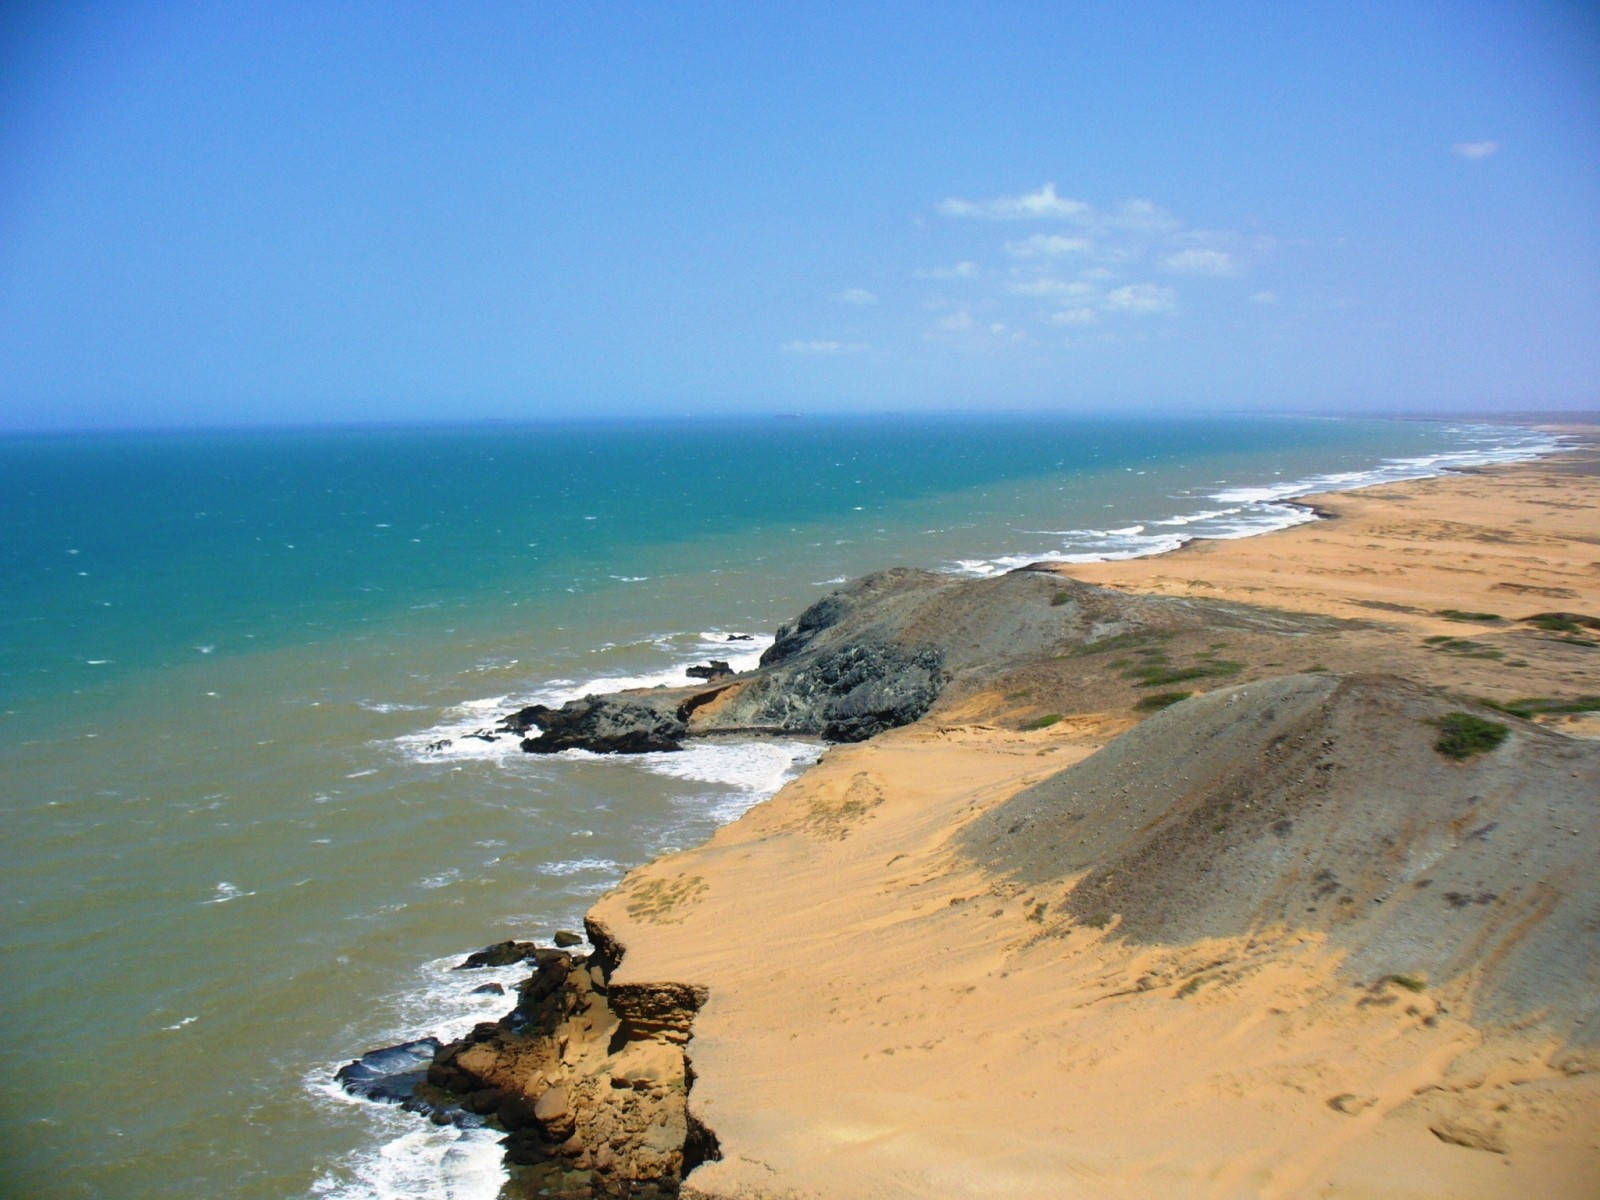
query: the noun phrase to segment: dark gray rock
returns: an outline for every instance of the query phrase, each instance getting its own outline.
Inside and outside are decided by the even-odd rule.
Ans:
[[[759,661],[761,668],[775,666],[790,660],[807,648],[816,636],[839,622],[852,607],[845,593],[833,592],[819,600],[806,609],[792,625],[781,626],[777,632],[774,644],[763,653]]]
[[[931,647],[909,648],[886,642],[850,643],[823,651],[765,686],[762,702],[756,713],[758,721],[792,732],[814,734],[833,741],[852,742],[864,740],[882,731],[912,722],[925,714],[937,698],[944,681],[941,652]]]
[[[454,969],[458,970],[505,966],[534,957],[538,948],[533,942],[507,940],[484,948],[472,953]]]
[[[481,1117],[467,1110],[430,1081],[431,1070],[442,1047],[437,1039],[431,1037],[369,1051],[359,1059],[344,1065],[335,1074],[336,1081],[348,1094],[377,1103],[394,1104],[427,1117],[435,1123],[474,1127],[483,1124]]]
[[[682,749],[681,740],[687,732],[687,726],[672,707],[662,707],[640,699],[614,695],[586,697],[569,702],[556,711],[538,705],[521,711],[531,714],[542,733],[522,741],[522,750],[535,753],[553,753],[568,749],[579,748],[601,753],[638,753]]]

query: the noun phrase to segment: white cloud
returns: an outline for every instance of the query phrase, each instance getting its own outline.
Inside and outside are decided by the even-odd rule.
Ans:
[[[914,277],[919,279],[942,280],[969,279],[977,277],[980,272],[978,265],[971,261],[961,261],[951,266],[921,269],[914,272]]]
[[[1255,303],[1265,305],[1274,305],[1278,303],[1278,296],[1274,291],[1268,290],[1262,290],[1251,295],[1250,300]]]
[[[849,288],[835,294],[830,298],[835,302],[849,305],[860,306],[876,305],[879,301],[879,297],[871,291],[861,288]]]
[[[1239,270],[1232,256],[1224,251],[1213,249],[1190,248],[1167,256],[1163,261],[1164,266],[1169,270],[1181,273],[1214,276],[1231,276]]]
[[[1490,140],[1474,142],[1458,142],[1453,145],[1452,150],[1457,156],[1471,160],[1477,160],[1487,158],[1502,148],[1498,142]]]
[[[946,317],[939,322],[939,328],[948,332],[963,332],[971,329],[974,324],[973,318],[967,310],[963,309]]]
[[[946,217],[998,220],[1038,219],[1086,219],[1093,215],[1093,207],[1083,202],[1059,196],[1053,183],[1046,183],[1037,191],[976,202],[957,198],[946,199],[938,205],[938,212]]]
[[[1007,289],[1014,294],[1039,297],[1070,296],[1081,297],[1091,295],[1095,290],[1090,284],[1079,282],[1070,282],[1048,277],[1042,277],[1025,280],[1015,280],[1007,284]]]
[[[1176,292],[1170,288],[1148,283],[1123,286],[1108,293],[1105,300],[1105,306],[1108,310],[1138,314],[1170,313],[1176,309]]]
[[[1089,253],[1093,248],[1093,243],[1086,238],[1072,238],[1059,235],[1036,234],[1026,239],[1006,243],[1004,248],[1007,254],[1014,258],[1027,259],[1043,257],[1053,257],[1077,253]]]
[[[1077,326],[1093,324],[1097,322],[1099,318],[1098,314],[1093,308],[1085,307],[1078,307],[1057,312],[1051,315],[1050,320],[1052,324]]]
[[[1130,199],[1122,203],[1103,220],[1107,227],[1128,232],[1147,234],[1161,234],[1174,232],[1182,228],[1182,222],[1163,209],[1146,199]]]
[[[784,343],[780,348],[784,353],[815,355],[834,355],[859,352],[868,349],[865,343],[848,343],[830,340],[819,340],[796,340]]]
[[[1087,280],[1106,281],[1116,277],[1116,271],[1103,267],[1094,267],[1080,273],[1080,278]]]

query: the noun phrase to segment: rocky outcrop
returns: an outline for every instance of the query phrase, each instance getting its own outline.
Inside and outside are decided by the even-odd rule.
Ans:
[[[945,682],[942,653],[934,646],[907,648],[888,641],[862,641],[824,650],[797,662],[778,678],[758,682],[748,702],[753,708],[753,724],[818,735],[831,741],[855,742],[921,718],[933,705]]]
[[[541,730],[538,736],[523,740],[522,750],[534,753],[553,753],[577,747],[600,753],[634,753],[679,750],[688,725],[670,708],[624,695],[587,697],[569,702],[557,710],[538,705],[524,709],[513,717],[526,719]]]
[[[959,695],[982,690],[1012,671],[1079,654],[1101,641],[1188,629],[1295,634],[1327,621],[1220,603],[1127,594],[1083,584],[1043,569],[1023,568],[995,578],[972,579],[909,569],[893,569],[864,577],[812,603],[791,625],[784,625],[754,671],[732,675],[722,659],[689,669],[689,675],[716,684],[632,691],[577,699],[556,710],[534,704],[502,719],[499,729],[509,732],[541,731],[523,743],[524,749],[541,753],[573,748],[622,753],[679,749],[685,738],[724,733],[782,733],[852,743],[921,718],[953,690]]]
[[[427,1078],[435,1057],[442,1048],[436,1039],[431,1037],[371,1051],[340,1068],[335,1075],[336,1082],[349,1094],[375,1102],[394,1104],[445,1123],[457,1120],[464,1115],[451,1098],[427,1087]]]
[[[526,959],[533,959],[540,949],[534,942],[507,940],[483,948],[470,954],[453,969],[460,970],[507,966]]]
[[[503,1196],[668,1198],[677,1196],[684,1174],[717,1155],[716,1138],[689,1112],[688,1095],[692,1076],[685,1053],[694,1016],[707,997],[703,989],[673,982],[612,984],[611,976],[625,951],[604,927],[591,924],[587,931],[595,952],[581,957],[564,950],[534,948],[534,973],[518,987],[516,1007],[498,1022],[480,1024],[462,1040],[443,1046],[431,1039],[375,1051],[339,1070],[338,1081],[354,1095],[400,1104],[441,1123],[486,1124],[505,1131],[506,1160],[512,1174]]]

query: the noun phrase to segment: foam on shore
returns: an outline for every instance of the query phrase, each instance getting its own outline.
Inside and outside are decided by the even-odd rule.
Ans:
[[[1042,544],[1034,551],[956,560],[949,566],[958,573],[976,576],[996,575],[1036,562],[1085,563],[1125,560],[1168,553],[1196,539],[1229,540],[1267,533],[1316,520],[1316,514],[1291,499],[1308,495],[1348,490],[1439,475],[1446,472],[1528,460],[1561,451],[1569,442],[1559,435],[1530,429],[1489,425],[1469,425],[1451,429],[1470,444],[1461,450],[1387,459],[1368,469],[1326,473],[1285,480],[1225,486],[1216,491],[1183,493],[1172,498],[1176,505],[1205,504],[1190,511],[1151,517],[1117,528],[1027,532],[1059,539],[1054,545]]]

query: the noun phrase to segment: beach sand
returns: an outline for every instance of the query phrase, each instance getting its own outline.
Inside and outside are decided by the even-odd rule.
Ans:
[[[1523,1021],[1478,1014],[1480,972],[1437,978],[1375,977],[1354,965],[1383,938],[1352,941],[1315,922],[1275,921],[1187,940],[1126,937],[1121,917],[1061,919],[1064,898],[1083,871],[1043,885],[983,862],[961,838],[1017,794],[1096,752],[1142,716],[1102,687],[1071,688],[1072,671],[1104,670],[1089,662],[1055,664],[1018,686],[952,698],[917,724],[828,752],[814,769],[700,847],[637,869],[591,915],[627,949],[614,981],[684,981],[708,991],[690,1042],[693,1111],[718,1135],[722,1156],[691,1174],[684,1194],[725,1197],[1044,1196],[1586,1196],[1600,1194],[1600,1058],[1594,1044],[1531,1011]],[[1254,661],[1219,687],[1293,671],[1384,672],[1494,700],[1600,692],[1591,646],[1521,619],[1545,612],[1600,613],[1600,455],[1589,449],[1555,459],[1308,499],[1331,518],[1248,540],[1196,544],[1161,558],[1059,568],[1076,579],[1134,591],[1225,599],[1342,619],[1273,662]],[[1569,950],[1592,983],[1597,953],[1592,925]],[[1550,718],[1570,735],[1596,732],[1592,716]],[[1553,902],[1516,911],[1529,927]],[[1565,887],[1593,894],[1592,871]],[[1516,953],[1515,930],[1494,954]],[[1041,712],[1060,719],[1030,731]]]

